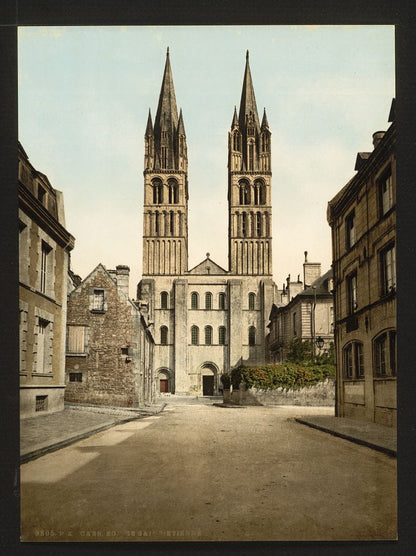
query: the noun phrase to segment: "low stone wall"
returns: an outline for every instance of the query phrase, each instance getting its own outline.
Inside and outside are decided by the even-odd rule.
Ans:
[[[300,389],[288,390],[281,388],[264,391],[253,388],[246,390],[243,384],[239,390],[234,390],[231,394],[231,398],[232,402],[240,405],[288,405],[311,406],[333,406],[335,403],[335,391],[334,380],[330,379],[316,384],[316,385]]]

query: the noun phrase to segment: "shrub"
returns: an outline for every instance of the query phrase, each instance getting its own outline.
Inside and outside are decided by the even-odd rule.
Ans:
[[[231,381],[233,389],[237,389],[241,383],[244,383],[247,389],[254,387],[261,390],[270,390],[279,388],[290,389],[298,389],[306,386],[310,386],[335,376],[335,365],[311,363],[307,365],[303,365],[287,362],[288,363],[269,365],[244,367],[246,366],[240,366],[232,370],[231,375]]]
[[[229,373],[225,373],[221,375],[220,379],[224,389],[230,389],[231,381],[231,377]]]

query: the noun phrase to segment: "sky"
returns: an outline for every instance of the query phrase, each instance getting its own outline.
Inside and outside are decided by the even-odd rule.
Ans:
[[[155,117],[168,45],[178,108],[182,107],[188,147],[189,205],[189,269],[204,259],[207,252],[222,267],[228,269],[227,147],[234,106],[239,107],[247,49],[260,119],[265,106],[272,137],[273,272],[280,289],[289,273],[294,280],[302,271],[305,250],[309,261],[322,263],[322,274],[331,266],[331,233],[326,217],[327,203],[353,175],[357,151],[372,151],[372,133],[387,129],[390,106],[395,93],[394,66],[394,26],[284,26],[50,27],[20,27],[18,35],[18,79],[19,139],[34,167],[48,176],[52,186],[64,193],[66,226],[77,242],[71,254],[71,268],[84,279],[99,262],[110,268],[122,263],[130,267],[130,294],[134,299],[142,268],[144,136],[149,108]]]

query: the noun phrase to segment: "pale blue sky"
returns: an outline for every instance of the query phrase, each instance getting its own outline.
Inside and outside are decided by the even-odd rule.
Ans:
[[[144,136],[149,106],[155,115],[168,45],[178,107],[182,107],[187,136],[189,165],[189,269],[198,264],[208,250],[213,260],[227,269],[227,137],[235,105],[239,105],[247,48],[250,52],[250,63],[259,114],[266,107],[272,138],[273,263],[275,278],[280,288],[289,272],[295,279],[302,270],[304,249],[309,252],[309,260],[321,262],[324,273],[331,265],[330,229],[326,220],[326,204],[353,175],[356,152],[372,150],[372,132],[386,129],[391,100],[395,94],[394,73],[394,30],[392,26],[319,27],[303,26],[275,26],[131,27],[28,27],[19,29],[19,137],[33,165],[47,175],[54,187],[64,192],[67,229],[77,238],[72,257],[72,269],[84,278],[100,261],[109,269],[123,263],[131,267],[131,296],[141,275]]]

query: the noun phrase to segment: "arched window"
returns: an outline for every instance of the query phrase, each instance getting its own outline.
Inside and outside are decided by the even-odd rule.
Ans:
[[[198,309],[199,305],[199,297],[197,292],[192,292],[191,295],[191,309]]]
[[[173,235],[174,235],[174,212],[172,211],[170,211],[170,219],[169,224],[170,234]]]
[[[233,150],[238,151],[240,150],[239,139],[239,132],[237,131],[235,131],[233,135]]]
[[[243,237],[247,237],[248,233],[247,212],[243,212],[242,215],[242,233]]]
[[[226,308],[226,298],[225,293],[219,293],[219,309],[221,310],[225,310]]]
[[[245,180],[243,180],[239,182],[239,198],[240,204],[245,205],[251,204],[250,203],[250,184]]]
[[[353,379],[357,379],[364,378],[365,371],[364,370],[364,366],[363,345],[361,342],[357,342],[353,341],[344,347],[343,352],[343,373],[345,378]]]
[[[153,203],[155,204],[159,204],[163,203],[163,185],[161,180],[159,179],[155,179],[152,181],[153,191]]]
[[[254,326],[250,326],[248,336],[249,334],[249,346],[255,346],[256,342],[256,329]]]
[[[255,293],[251,292],[250,292],[248,296],[248,306],[249,310],[254,310],[255,308],[255,300],[256,296]]]
[[[257,205],[261,204],[265,204],[265,185],[262,180],[256,180],[254,184],[254,204]]]
[[[177,181],[174,179],[169,179],[168,182],[168,196],[169,204],[177,204],[179,201],[179,187]]]
[[[254,145],[251,141],[248,146],[248,169],[249,171],[253,171],[254,169]]]
[[[162,326],[160,329],[160,341],[161,345],[167,345],[168,341],[168,329],[166,326]]]
[[[205,330],[205,344],[207,345],[211,345],[212,343],[212,327],[210,326],[206,326],[204,332]]]
[[[212,309],[212,294],[211,292],[207,292],[205,295],[205,309]]]
[[[168,307],[168,294],[166,291],[162,291],[160,295],[161,299],[161,308],[163,309],[167,309]]]
[[[226,341],[226,329],[224,326],[220,326],[218,330],[218,341],[219,345],[225,345]]]
[[[261,214],[262,213],[258,212],[256,214],[256,231],[257,237],[261,237],[262,228],[261,223]]]
[[[160,232],[160,215],[158,211],[156,211],[155,216],[155,232],[157,236]]]
[[[382,333],[375,338],[373,342],[373,348],[374,376],[396,376],[396,330],[390,330]]]
[[[199,328],[196,326],[192,326],[191,329],[191,344],[194,345],[198,345],[199,343]]]

